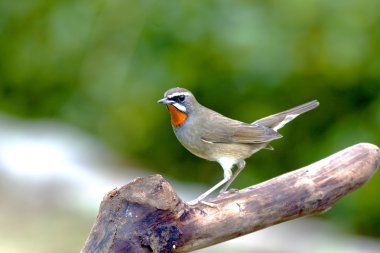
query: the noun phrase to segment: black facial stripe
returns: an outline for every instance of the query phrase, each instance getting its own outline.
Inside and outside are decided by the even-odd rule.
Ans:
[[[183,102],[185,99],[185,95],[178,95],[176,96],[168,98],[172,101],[179,103]]]

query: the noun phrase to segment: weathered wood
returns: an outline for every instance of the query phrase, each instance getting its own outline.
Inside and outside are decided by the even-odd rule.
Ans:
[[[376,171],[380,162],[380,152],[377,146],[370,144],[362,143],[350,147],[308,166],[236,192],[227,193],[210,200],[217,205],[212,207],[200,203],[193,206],[186,205],[177,195],[166,181],[159,175],[155,175],[145,178],[139,178],[127,185],[109,192],[104,198],[101,204],[98,216],[85,245],[81,252],[86,253],[113,252],[111,253],[132,252],[181,252],[194,250],[221,242],[276,224],[303,216],[318,214],[327,210],[340,198],[358,188],[368,181]]]

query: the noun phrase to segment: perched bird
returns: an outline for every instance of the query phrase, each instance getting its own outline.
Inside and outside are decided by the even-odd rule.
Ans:
[[[223,185],[224,186],[220,193],[225,192],[233,181],[245,166],[245,159],[261,149],[273,149],[268,142],[283,137],[276,131],[299,115],[315,108],[320,104],[317,100],[312,101],[293,108],[258,120],[250,124],[231,119],[216,112],[200,104],[189,90],[177,87],[166,91],[163,98],[157,102],[166,105],[170,113],[172,126],[175,134],[180,143],[188,150],[195,155],[208,160],[218,162],[222,167],[224,171],[224,178],[220,182],[188,204],[195,204],[204,199],[211,193]],[[237,171],[233,174],[231,169],[237,164]]]

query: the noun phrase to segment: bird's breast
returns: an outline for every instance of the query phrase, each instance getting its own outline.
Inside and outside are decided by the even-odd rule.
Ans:
[[[167,107],[170,113],[171,117],[171,123],[174,128],[177,128],[183,125],[187,118],[187,114],[177,109],[175,106],[168,104]]]

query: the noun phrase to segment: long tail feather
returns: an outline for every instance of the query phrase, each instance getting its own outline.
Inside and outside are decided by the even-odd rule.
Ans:
[[[320,104],[317,100],[314,100],[307,103],[298,106],[288,110],[257,120],[251,124],[257,124],[265,126],[271,128],[276,131],[281,128],[286,124],[301,114],[302,114],[315,108]]]

